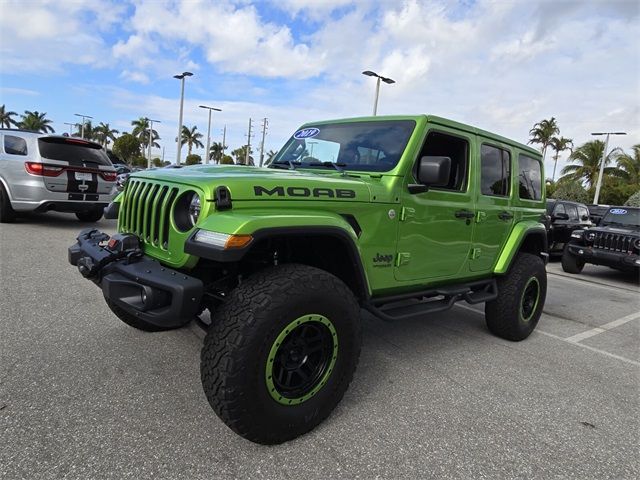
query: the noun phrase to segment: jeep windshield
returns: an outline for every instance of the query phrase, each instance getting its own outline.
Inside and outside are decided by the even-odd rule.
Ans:
[[[612,208],[605,214],[599,226],[613,226],[630,228],[640,228],[640,209],[626,208]]]
[[[402,155],[416,124],[413,120],[394,120],[392,121],[369,121],[329,124],[311,125],[298,130],[294,134],[276,156],[270,166],[274,168],[322,168],[327,169],[378,172],[385,172],[394,168]]]

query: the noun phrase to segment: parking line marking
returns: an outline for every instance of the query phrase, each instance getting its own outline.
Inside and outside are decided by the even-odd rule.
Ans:
[[[588,338],[592,337],[605,332],[619,326],[634,320],[640,318],[640,312],[636,312],[631,314],[600,326],[572,336],[565,339],[564,340],[568,342],[576,343]]]
[[[576,277],[549,271],[546,273],[555,277],[558,279],[565,279],[569,281],[584,284],[588,284],[597,287],[613,291],[620,292],[621,290],[628,291],[635,293],[638,293],[640,290],[621,285],[619,286],[613,286],[600,282],[596,281],[592,279],[588,279]]]
[[[562,341],[571,345],[586,349],[629,364],[640,367],[640,362],[635,361],[597,348],[573,341],[567,341],[567,339],[541,330],[537,328],[533,331],[543,335]],[[483,314],[483,312],[471,307],[465,305],[457,304],[454,306],[479,314]],[[623,318],[609,323],[620,322],[618,321],[628,318],[623,316]],[[628,316],[629,317],[637,314],[633,314]],[[638,316],[640,317],[640,312],[638,312]]]

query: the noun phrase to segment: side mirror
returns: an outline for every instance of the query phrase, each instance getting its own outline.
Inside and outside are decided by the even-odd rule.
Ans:
[[[409,189],[410,193],[415,193],[426,192],[430,186],[446,186],[449,182],[451,167],[451,161],[450,157],[436,156],[425,156],[420,159],[417,174],[417,178],[420,183],[409,185]]]
[[[569,220],[569,215],[565,213],[557,213],[552,216],[552,220]]]
[[[583,215],[581,218],[582,221],[587,221],[589,220],[589,216],[587,215]]]

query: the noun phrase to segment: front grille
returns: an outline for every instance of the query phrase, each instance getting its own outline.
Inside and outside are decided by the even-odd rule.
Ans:
[[[164,250],[168,249],[169,230],[172,205],[178,194],[178,188],[166,186],[141,180],[130,179],[127,183],[123,201],[120,207],[120,231],[135,234],[146,242]]]
[[[628,235],[605,232],[595,232],[595,237],[593,241],[593,247],[599,249],[610,251],[628,253],[633,253],[634,247],[634,241],[636,237]]]

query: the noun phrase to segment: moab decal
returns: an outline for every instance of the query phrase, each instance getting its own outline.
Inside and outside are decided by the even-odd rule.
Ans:
[[[297,186],[288,187],[278,186],[271,188],[260,186],[254,186],[254,194],[257,196],[269,196],[302,198],[306,197],[325,198],[336,198],[347,199],[356,197],[356,193],[354,190],[346,189],[316,188],[312,188]]]

